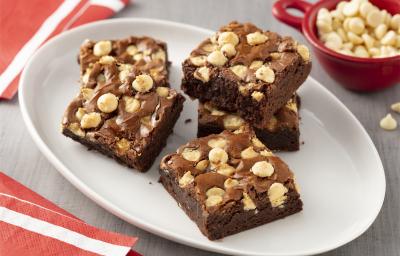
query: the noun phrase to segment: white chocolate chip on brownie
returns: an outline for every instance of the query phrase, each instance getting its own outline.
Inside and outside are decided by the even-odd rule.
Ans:
[[[169,89],[166,87],[157,87],[156,89],[156,93],[161,97],[167,97],[169,94]]]
[[[84,129],[94,128],[98,126],[101,122],[101,116],[100,114],[96,112],[94,112],[90,113],[84,114],[81,120],[81,127]]]
[[[246,35],[247,41],[249,45],[256,45],[264,43],[268,40],[268,37],[262,33],[259,32],[259,31],[255,31],[257,32],[251,33]]]
[[[258,91],[253,91],[251,95],[253,99],[254,99],[258,102],[259,102],[264,98],[264,94],[263,93]]]
[[[256,70],[262,66],[263,64],[263,62],[259,60],[255,60],[257,61],[253,61],[250,65],[249,68],[255,70]]]
[[[243,205],[243,209],[246,211],[256,209],[256,205],[255,204],[248,194],[245,192],[243,192],[243,197],[242,201]]]
[[[148,92],[153,86],[153,80],[150,75],[143,74],[142,75],[138,75],[132,83],[132,86],[136,91],[141,92]]]
[[[247,148],[241,152],[241,158],[246,159],[248,159],[256,157],[260,154],[255,151],[254,150],[252,146],[251,146]]]
[[[209,163],[209,161],[205,159],[200,161],[196,164],[195,168],[201,171],[207,170],[205,169],[208,167]]]
[[[217,173],[218,173],[225,176],[230,176],[235,172],[235,168],[227,164],[221,164],[221,165],[217,167]]]
[[[93,48],[93,53],[94,55],[99,57],[102,56],[107,55],[111,52],[112,48],[112,44],[111,41],[100,41],[96,43]]]
[[[83,116],[86,112],[84,108],[79,107],[75,114],[75,116],[79,121],[81,120]]]
[[[240,117],[236,115],[226,115],[223,120],[223,124],[225,129],[232,130],[238,129],[238,128],[244,124],[244,120]]]
[[[267,177],[271,176],[274,172],[274,167],[269,162],[265,161],[258,161],[260,162],[256,162],[251,168],[250,171],[255,175],[259,177]]]
[[[225,44],[220,48],[222,49],[220,49],[223,54],[228,57],[231,57],[235,55],[236,53],[235,45],[227,43],[229,44]]]
[[[99,61],[100,64],[107,65],[112,64],[115,60],[115,58],[111,56],[107,55],[106,56],[102,56]]]
[[[285,194],[289,191],[288,190],[282,183],[276,183],[276,182],[272,184],[268,190],[268,196],[272,207],[276,207],[281,205],[286,201],[287,197]]]
[[[207,142],[208,146],[210,146],[212,148],[224,148],[227,144],[227,140],[226,140],[223,138],[214,138],[216,139],[211,139]]]
[[[256,78],[257,78],[267,83],[273,83],[275,79],[275,74],[273,70],[271,68],[264,65],[263,65],[255,72]]]
[[[267,156],[274,156],[274,155],[271,151],[267,150],[264,150],[259,153],[263,156],[269,157]]]
[[[265,148],[265,146],[257,137],[253,137],[251,140],[252,144],[256,147],[261,148]]]
[[[210,77],[210,69],[207,67],[204,66],[199,68],[194,72],[194,77],[199,80],[205,83],[209,81]]]
[[[223,164],[227,162],[228,160],[228,155],[226,151],[220,148],[214,148],[210,150],[208,156],[210,161],[215,164]]]
[[[127,139],[123,138],[122,138],[116,142],[116,147],[118,152],[122,154],[127,152],[130,148],[130,143]]]
[[[138,54],[138,48],[134,45],[130,45],[126,48],[126,52],[131,56],[134,56],[137,52]]]
[[[81,88],[81,94],[83,98],[83,99],[88,100],[89,100],[93,97],[94,93],[94,90],[89,88]]]
[[[194,148],[184,148],[184,149],[181,154],[183,158],[189,161],[195,162],[199,161],[199,160],[201,156],[201,152],[198,150]]]
[[[194,178],[190,171],[187,171],[179,180],[179,186],[181,187],[185,187],[194,181]]]
[[[230,66],[230,70],[237,76],[242,80],[244,80],[247,74],[247,70],[248,70],[246,66],[242,65],[236,65],[231,67]]]
[[[221,46],[227,44],[233,44],[231,45],[236,46],[239,42],[239,37],[233,32],[222,32],[218,37],[218,44]]]
[[[81,129],[79,124],[77,123],[71,123],[68,127],[68,129],[76,135],[80,137],[84,137],[85,136],[85,132]]]
[[[206,191],[206,195],[207,197],[214,196],[222,196],[220,197],[224,196],[225,192],[224,190],[218,187],[213,187],[211,188]]]
[[[110,113],[116,110],[118,106],[118,97],[111,93],[107,93],[100,96],[97,101],[97,105],[98,109],[105,113]]]
[[[310,53],[308,47],[302,44],[299,44],[297,47],[297,51],[300,55],[304,61],[309,61],[310,59]]]
[[[207,198],[205,203],[206,205],[206,207],[210,207],[215,206],[221,203],[223,200],[222,196],[211,196]]]
[[[126,96],[124,96],[123,99],[125,107],[125,111],[129,113],[133,113],[139,110],[141,105],[139,100],[136,99],[132,97]]]
[[[216,66],[220,67],[224,65],[228,60],[224,55],[222,52],[217,50],[218,51],[214,51],[207,56],[207,61],[213,65]]]
[[[224,186],[227,190],[227,188],[231,188],[235,186],[239,185],[239,184],[238,180],[230,178],[226,179],[224,183]]]
[[[206,56],[197,56],[193,57],[190,57],[190,61],[191,61],[193,65],[197,66],[201,66],[205,65],[207,58]]]

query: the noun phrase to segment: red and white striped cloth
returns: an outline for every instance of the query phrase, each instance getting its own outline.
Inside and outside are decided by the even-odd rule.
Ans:
[[[137,238],[123,235],[99,229],[89,225],[12,179],[0,171],[0,255],[15,256],[21,256],[25,255],[36,256],[56,255],[59,256],[91,256],[98,255],[121,256],[141,256],[130,248],[136,243]]]
[[[0,0],[0,98],[11,99],[17,91],[19,76],[24,66],[31,55],[48,39],[68,29],[87,23],[109,17],[122,9],[128,4],[129,0],[23,0]]]

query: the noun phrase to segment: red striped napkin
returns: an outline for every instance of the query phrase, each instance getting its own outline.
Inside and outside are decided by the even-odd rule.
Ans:
[[[130,0],[22,0],[0,0],[0,98],[11,99],[17,91],[19,75],[30,56],[48,39],[70,28],[94,21],[107,18],[119,11],[127,5]]]
[[[89,225],[12,179],[0,171],[0,255],[17,256],[27,255],[34,256],[45,256],[49,255],[66,256],[91,256],[98,255],[121,256],[141,256],[130,248],[136,243],[137,238],[123,235],[99,229]]]

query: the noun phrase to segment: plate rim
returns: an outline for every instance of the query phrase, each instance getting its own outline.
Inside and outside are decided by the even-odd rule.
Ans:
[[[62,33],[50,39],[33,54],[29,59],[21,75],[19,83],[18,98],[21,112],[23,120],[31,137],[41,152],[63,177],[82,193],[104,209],[132,225],[169,240],[200,249],[226,254],[227,253],[237,255],[260,255],[232,249],[206,245],[201,242],[194,241],[175,233],[156,226],[133,216],[100,195],[96,191],[92,189],[70,171],[57,157],[50,149],[40,135],[29,114],[27,109],[27,105],[25,87],[28,72],[33,62],[43,51],[72,34],[88,29],[103,25],[122,23],[148,23],[154,25],[164,25],[176,27],[177,29],[184,28],[210,34],[214,33],[214,31],[193,25],[177,22],[159,19],[141,18],[117,18],[94,22],[77,27]],[[350,110],[330,91],[311,76],[306,79],[310,80],[331,97],[336,104],[345,111],[363,134],[378,164],[379,172],[381,178],[378,182],[382,188],[380,192],[380,199],[368,223],[365,223],[363,227],[349,236],[339,239],[325,247],[314,250],[306,250],[299,253],[282,253],[273,255],[312,255],[329,251],[337,248],[352,241],[361,235],[373,224],[381,210],[384,201],[386,190],[386,179],[383,164],[375,145],[363,126]]]

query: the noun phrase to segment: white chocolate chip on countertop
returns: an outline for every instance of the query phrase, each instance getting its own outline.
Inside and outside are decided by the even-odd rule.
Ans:
[[[392,103],[391,108],[392,110],[398,113],[400,113],[400,102],[398,102],[393,104]]]
[[[380,123],[380,127],[386,130],[395,130],[397,127],[397,121],[393,118],[391,114],[387,114],[383,119],[381,119]]]

